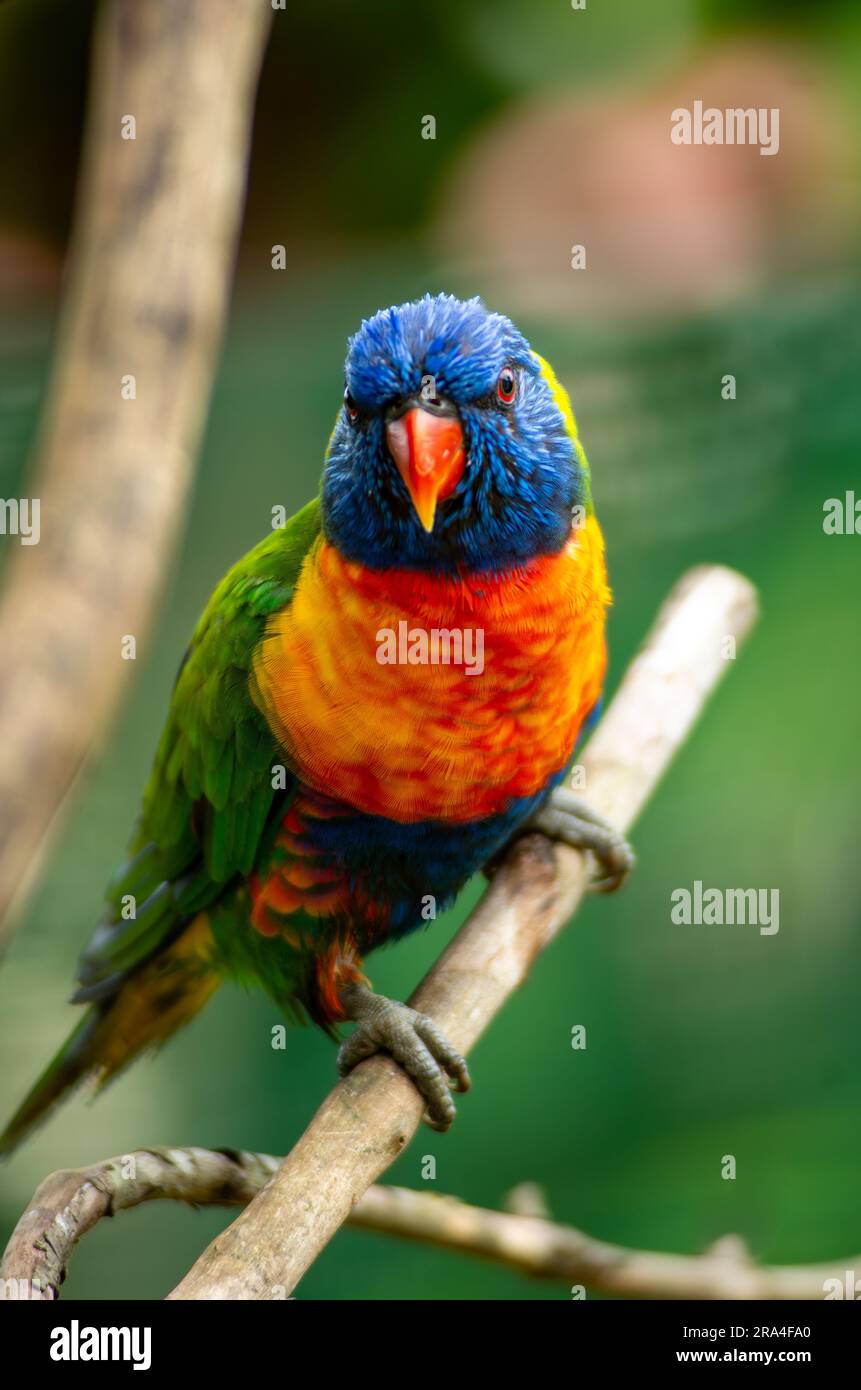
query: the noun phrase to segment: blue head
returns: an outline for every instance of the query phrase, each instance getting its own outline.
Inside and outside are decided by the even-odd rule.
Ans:
[[[572,507],[588,502],[588,482],[583,455],[575,446],[554,393],[527,341],[506,316],[488,312],[481,301],[431,296],[381,311],[364,322],[347,347],[345,399],[330,442],[323,482],[324,527],[327,537],[346,557],[374,568],[389,567],[450,572],[507,568],[537,555],[559,551],[570,534]]]

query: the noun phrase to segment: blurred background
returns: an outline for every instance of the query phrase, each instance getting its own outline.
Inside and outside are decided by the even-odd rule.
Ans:
[[[861,484],[861,178],[861,10],[849,0],[802,4],[780,0],[619,0],[574,12],[566,0],[445,0],[410,10],[392,0],[330,1],[276,13],[261,85],[233,310],[185,539],[153,637],[139,656],[133,693],[102,755],[81,779],[0,979],[0,1110],[7,1116],[78,1016],[66,1003],[77,957],[99,913],[103,885],[123,852],[186,639],[215,581],[268,528],[273,504],[294,510],[315,492],[328,432],[340,401],[345,340],[366,314],[429,290],[474,295],[512,315],[570,388],[591,465],[616,599],[610,622],[612,690],[672,582],[691,564],[717,560],[743,569],[762,590],[762,623],[633,834],[641,865],[622,896],[589,901],[474,1052],[474,1087],[450,1136],[423,1131],[387,1176],[420,1187],[423,1155],[437,1157],[436,1189],[494,1207],[523,1179],[541,1184],[554,1217],[621,1244],[690,1252],[733,1230],[766,1262],[817,1262],[861,1249],[857,1156],[861,1094],[858,1011],[861,875],[858,840],[861,536],[823,534],[823,502]],[[80,148],[93,5],[12,0],[0,10],[0,497],[28,496],[23,479],[50,362]],[[271,1050],[272,1007],[228,987],[157,1059],[142,1062],[91,1108],[76,1098],[0,1174],[2,1240],[48,1171],[163,1142],[286,1151],[334,1080],[334,1048],[316,1029],[291,1030],[286,1053]],[[300,1285],[299,1298],[561,1299],[570,1293],[452,1255],[343,1230]],[[75,1255],[65,1293],[77,1297],[162,1297],[231,1214],[158,1204],[101,1225]],[[670,111],[698,100],[717,107],[780,108],[780,153],[762,158],[755,147],[678,147],[670,141]],[[671,924],[670,893],[699,879],[707,886],[780,889],[780,931]],[[376,987],[405,998],[477,897],[477,882],[441,923],[371,960]],[[587,1050],[571,1050],[573,1025],[587,1026]],[[286,246],[286,270],[270,268],[274,244]],[[737,1180],[720,1178],[725,1154],[736,1156]],[[571,269],[573,245],[586,247],[586,268]],[[736,377],[736,399],[721,397],[724,375]]]

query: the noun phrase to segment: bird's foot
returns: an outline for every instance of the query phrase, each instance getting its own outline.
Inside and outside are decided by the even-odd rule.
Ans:
[[[527,823],[524,830],[537,830],[549,837],[581,850],[590,850],[599,863],[602,873],[590,883],[591,891],[610,892],[620,888],[636,863],[634,852],[625,837],[609,822],[590,807],[588,803],[564,786],[555,789],[546,803]]]
[[[385,1050],[401,1065],[415,1083],[426,1102],[425,1122],[433,1129],[445,1133],[450,1127],[457,1113],[449,1089],[464,1092],[469,1089],[470,1079],[465,1060],[454,1050],[433,1020],[404,1004],[374,993],[361,984],[351,982],[341,988],[340,997],[348,1018],[356,1022],[356,1029],[341,1045],[338,1055],[338,1069],[344,1077],[359,1063],[378,1051]]]

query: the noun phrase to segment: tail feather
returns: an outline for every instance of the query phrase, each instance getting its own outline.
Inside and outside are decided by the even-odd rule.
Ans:
[[[0,1137],[0,1156],[6,1156],[74,1090],[89,1081],[97,1093],[147,1049],[157,1047],[196,1014],[221,982],[212,962],[212,937],[207,916],[200,913],[180,936],[135,975],[123,982],[112,996],[92,1005],[42,1074]]]

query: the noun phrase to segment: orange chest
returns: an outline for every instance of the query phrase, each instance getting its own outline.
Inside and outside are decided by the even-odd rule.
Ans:
[[[309,555],[290,605],[272,619],[254,660],[253,691],[292,767],[306,784],[361,811],[404,822],[432,819],[463,821],[498,814],[514,799],[535,794],[569,759],[581,724],[600,694],[605,665],[604,618],[609,600],[599,525],[590,517],[559,555],[539,559],[508,575],[444,579],[415,573],[370,571],[346,561],[324,541]]]

